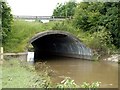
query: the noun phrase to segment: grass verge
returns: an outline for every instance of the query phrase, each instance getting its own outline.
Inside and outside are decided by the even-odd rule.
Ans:
[[[0,62],[0,90],[2,89],[2,68],[1,59]]]
[[[26,62],[23,62],[22,60],[22,62],[15,59],[13,60],[5,61],[4,59],[4,62],[2,70],[3,71],[2,76],[3,76],[2,79],[2,88],[38,88],[49,87],[45,85],[49,85],[50,81],[49,83],[50,79],[49,81],[50,78],[42,72],[42,73],[38,75],[36,72],[34,67]]]

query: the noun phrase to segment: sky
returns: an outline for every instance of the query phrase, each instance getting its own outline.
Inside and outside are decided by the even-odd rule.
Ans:
[[[11,7],[12,13],[14,15],[25,15],[29,16],[27,15],[32,16],[51,16],[53,12],[53,11],[56,7],[57,3],[62,3],[70,1],[68,0],[5,0],[7,1],[9,6]],[[82,0],[76,0],[78,2]]]

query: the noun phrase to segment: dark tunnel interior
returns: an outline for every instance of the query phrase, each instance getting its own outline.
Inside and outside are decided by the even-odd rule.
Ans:
[[[34,46],[35,57],[33,58],[36,60],[48,58],[54,58],[60,56],[64,56],[68,54],[69,52],[70,54],[70,51],[68,47],[70,46],[67,46],[75,42],[74,41],[71,37],[70,37],[66,35],[62,34],[49,34],[51,35],[46,35],[40,38],[39,38],[33,42],[32,43],[33,47]]]
[[[53,58],[63,57],[78,58],[87,59],[91,59],[92,54],[91,49],[87,48],[81,41],[72,35],[68,33],[59,31],[47,31],[49,32],[44,32],[36,34],[30,41],[31,45],[32,44],[34,48],[34,59],[35,63],[36,61],[48,59]]]

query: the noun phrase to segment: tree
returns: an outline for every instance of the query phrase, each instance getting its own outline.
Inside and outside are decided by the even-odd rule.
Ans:
[[[3,41],[2,39],[3,43],[4,43],[7,36],[11,30],[11,26],[13,21],[13,15],[11,14],[11,10],[9,6],[8,6],[6,2],[1,2],[1,11],[0,11],[2,16],[1,20],[2,18],[2,33]]]
[[[75,1],[71,1],[64,3],[65,4],[60,3],[59,2],[56,8],[55,8],[53,12],[53,16],[57,16],[57,17],[61,16],[66,17],[75,15],[74,14],[76,5],[77,5]]]
[[[102,15],[100,19],[101,20],[100,24],[106,28],[107,30],[111,32],[111,35],[113,39],[112,43],[119,48],[120,48],[120,31],[118,27],[118,9],[119,11],[118,4],[119,6],[118,2],[107,2],[105,3],[104,4],[104,11],[105,11],[103,15],[101,12]]]
[[[83,29],[83,31],[87,31],[91,33],[92,33],[103,30],[104,29],[108,32],[110,32],[111,39],[114,39],[112,40],[111,40],[113,44],[119,48],[120,46],[120,32],[118,28],[118,4],[120,3],[116,2],[81,2],[83,3],[79,3],[75,11],[75,13],[73,21],[73,25],[77,28]]]
[[[2,6],[1,1],[0,2],[0,47],[2,43],[1,44],[2,40],[2,8],[1,10]]]

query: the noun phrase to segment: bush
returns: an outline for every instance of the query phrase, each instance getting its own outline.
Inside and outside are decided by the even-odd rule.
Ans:
[[[114,44],[118,49],[120,46],[120,33],[118,27],[119,29],[118,20],[119,22],[118,17],[118,10],[119,12],[118,8],[119,2],[104,2],[106,3],[100,2],[82,2],[77,5],[75,13],[72,22],[73,20],[73,25],[78,28],[82,29],[84,32],[88,31],[92,33],[101,31],[102,29],[103,31],[103,27],[107,32],[110,32],[110,36],[112,40],[112,44]]]
[[[90,83],[85,82],[81,85],[77,85],[74,81],[74,79],[73,81],[70,77],[66,77],[63,81],[62,80],[60,84],[59,82],[56,86],[58,88],[96,88],[100,87],[100,83],[102,82],[94,82],[90,84]]]
[[[96,88],[100,87],[100,83],[102,82],[94,82],[90,84],[91,83],[84,82],[81,86],[81,88]]]
[[[60,84],[59,82],[56,86],[58,88],[78,88],[79,86],[74,82],[75,81],[70,78],[70,77],[66,77],[63,81],[62,80]]]
[[[70,1],[63,4],[61,2],[59,5],[59,2],[56,8],[55,8],[53,12],[53,16],[60,17],[60,16],[65,17],[73,16],[74,14],[76,5],[77,5],[75,1]]]
[[[112,47],[111,40],[113,39],[110,37],[110,33],[104,30],[96,32],[92,33],[94,34],[89,34],[88,39],[85,40],[87,41],[85,41],[88,46],[92,49],[99,53],[99,54],[103,54],[107,53],[105,54],[109,53],[108,50],[110,50]]]

